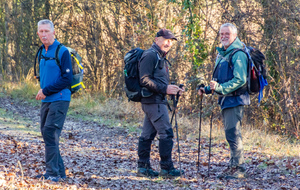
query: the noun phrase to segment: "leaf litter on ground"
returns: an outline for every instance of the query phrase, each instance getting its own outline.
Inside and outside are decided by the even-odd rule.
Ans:
[[[287,189],[298,190],[300,186],[300,159],[296,157],[278,157],[266,154],[254,148],[245,152],[248,178],[238,180],[220,180],[215,177],[223,170],[226,169],[229,156],[229,150],[225,142],[213,143],[212,147],[210,177],[207,177],[209,139],[201,138],[200,169],[198,173],[196,164],[198,152],[197,146],[198,139],[180,140],[181,156],[181,166],[186,174],[180,178],[171,179],[155,178],[142,178],[136,176],[138,135],[130,133],[122,126],[110,127],[94,121],[82,121],[75,118],[67,117],[61,137],[60,146],[61,153],[66,167],[67,179],[63,182],[56,183],[32,178],[38,174],[43,173],[45,169],[43,140],[39,132],[39,108],[31,106],[6,97],[0,97],[0,109],[5,110],[0,118],[0,189],[11,189],[248,189]],[[154,169],[159,171],[158,139],[155,139],[152,145],[151,162]],[[174,140],[173,158],[175,166],[179,169],[177,145]]]

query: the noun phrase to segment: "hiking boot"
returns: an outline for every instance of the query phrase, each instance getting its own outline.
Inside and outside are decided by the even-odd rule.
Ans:
[[[60,176],[60,181],[65,181],[67,177],[65,174],[64,176]]]
[[[239,166],[235,166],[233,167],[229,167],[222,172],[222,173],[217,176],[217,178],[222,179],[242,179],[246,177],[246,169],[243,167]]]
[[[57,177],[53,176],[49,176],[48,174],[40,174],[36,176],[35,177],[35,178],[45,180],[50,180],[54,182],[59,182],[61,180],[60,176],[55,176]]]
[[[184,174],[184,172],[182,169],[181,171],[176,169],[174,167],[168,170],[162,169],[161,170],[159,174],[161,177],[171,178],[176,177],[178,177],[182,174]]]
[[[139,177],[156,177],[160,174],[159,173],[153,170],[152,170],[151,166],[150,168],[138,168],[137,175]]]

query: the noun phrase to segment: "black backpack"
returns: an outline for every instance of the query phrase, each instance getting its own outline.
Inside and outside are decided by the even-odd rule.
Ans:
[[[264,64],[265,57],[263,53],[259,50],[249,46],[248,46],[244,49],[235,49],[229,56],[229,66],[231,67],[233,66],[232,62],[232,58],[235,53],[239,51],[243,51],[247,56],[248,58],[247,81],[246,85],[237,90],[237,91],[233,92],[234,95],[239,95],[243,93],[243,91],[247,90],[250,95],[261,93],[264,87],[264,86],[268,85],[267,81],[265,80],[267,79],[266,68]]]
[[[148,97],[152,95],[152,93],[147,90],[142,89],[146,87],[141,87],[140,85],[139,66],[139,62],[141,58],[144,51],[144,50],[139,48],[135,48],[126,53],[124,57],[124,61],[125,65],[124,68],[125,84],[124,88],[127,98],[128,96],[128,101],[140,102],[142,97]],[[160,59],[157,53],[158,60],[153,70],[154,71],[157,66]]]
[[[69,47],[66,47],[70,53],[72,65],[73,77],[71,86],[69,88],[72,94],[80,90],[85,87],[82,81],[83,81],[83,75],[84,71],[82,63],[82,59],[78,53],[73,49]],[[41,46],[38,50],[35,57],[34,70],[34,77],[39,80],[40,77],[37,74],[37,62],[39,65],[42,55],[41,51],[42,53],[43,46]],[[55,59],[57,65],[61,68],[60,65],[60,61],[58,57],[59,53],[60,50],[63,45],[61,44],[59,44],[56,49],[54,58],[45,58],[49,60],[51,59]]]

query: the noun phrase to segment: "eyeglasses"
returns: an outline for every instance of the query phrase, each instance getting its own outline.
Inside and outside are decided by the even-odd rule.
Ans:
[[[223,36],[230,36],[231,33],[220,33],[221,38]]]

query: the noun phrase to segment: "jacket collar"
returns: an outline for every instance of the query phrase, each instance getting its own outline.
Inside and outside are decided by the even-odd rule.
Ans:
[[[56,47],[61,43],[56,40],[58,39],[55,39],[53,43],[54,44],[52,44],[48,47],[48,51],[52,49],[56,49]],[[43,45],[42,45],[45,50],[45,48],[44,43]]]
[[[160,49],[160,48],[154,41],[151,47],[156,51],[157,51],[160,57],[165,57],[167,53],[167,52],[164,51]]]

